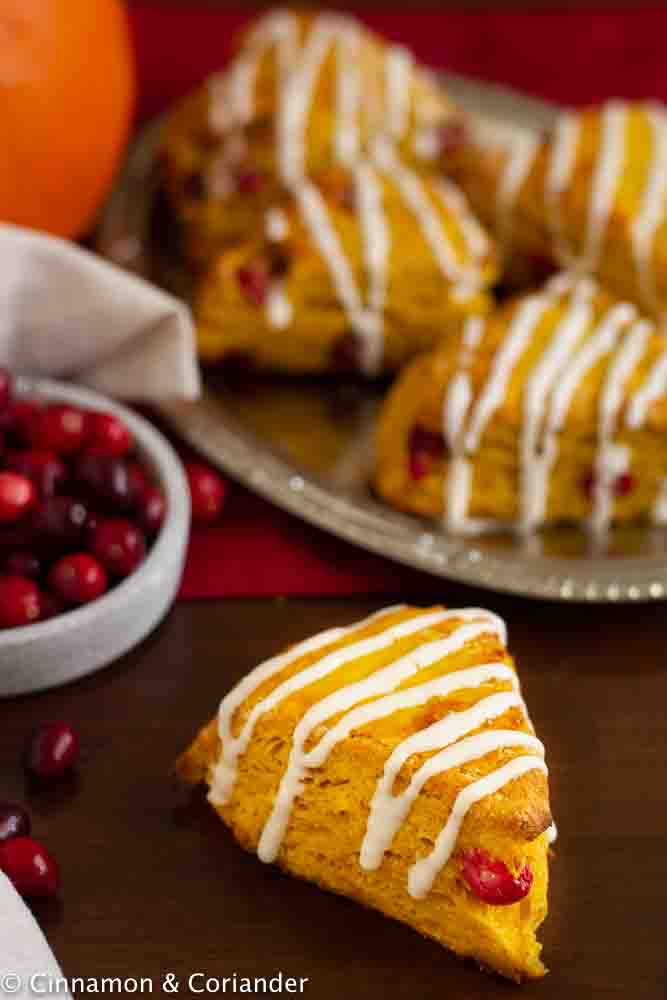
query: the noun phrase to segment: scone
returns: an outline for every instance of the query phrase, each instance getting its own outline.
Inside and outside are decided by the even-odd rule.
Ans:
[[[569,521],[584,524],[598,534],[612,523],[641,518],[666,519],[664,481],[667,476],[667,338],[629,304],[615,301],[590,279],[563,273],[550,281],[542,291],[510,300],[486,320],[471,320],[460,337],[412,363],[391,390],[380,419],[376,484],[378,492],[392,505],[425,516],[444,519],[453,532],[474,532],[508,526],[525,532],[544,524]]]
[[[617,100],[579,112],[567,112],[560,117],[555,128],[534,141],[524,135],[502,150],[483,144],[469,147],[460,161],[459,180],[481,217],[489,224],[510,253],[541,262],[552,260],[558,265],[595,275],[617,296],[634,302],[655,317],[667,313],[667,109],[656,103],[626,103]]]
[[[544,975],[536,933],[547,912],[548,849],[552,828],[543,747],[535,737],[506,644],[505,623],[483,609],[421,609],[400,605],[380,612],[349,627],[330,629],[261,664],[223,699],[218,716],[205,727],[177,765],[185,780],[209,785],[209,801],[245,849],[327,889],[347,895],[404,922],[456,952],[517,981]]]
[[[497,275],[495,247],[469,211],[463,195],[448,181],[421,176],[398,160],[389,146],[378,144],[372,157],[349,168],[335,168],[314,178],[302,178],[279,207],[268,208],[262,227],[237,245],[220,251],[198,284],[193,305],[198,333],[198,348],[203,361],[214,362],[241,355],[258,367],[297,373],[321,373],[353,368],[369,376],[395,370],[418,352],[431,347],[469,315],[487,311],[491,303],[487,290]]]
[[[409,51],[400,46],[387,44],[349,17],[336,14],[308,14],[279,10],[261,16],[241,38],[232,64],[182,101],[168,119],[163,147],[167,190],[186,231],[189,254],[200,261],[222,243],[244,237],[262,212],[278,199],[294,174],[313,174],[334,164],[351,165],[366,151],[370,140],[382,134],[394,142],[398,154],[408,162],[434,164],[436,157],[460,148],[464,118],[425,70],[418,67]]]

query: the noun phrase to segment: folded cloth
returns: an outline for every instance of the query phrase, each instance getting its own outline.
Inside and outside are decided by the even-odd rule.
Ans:
[[[39,993],[55,992],[60,1000],[70,1000],[70,992],[59,988],[62,975],[54,956],[35,920],[7,878],[0,871],[0,992],[21,1000],[27,1000]]]
[[[193,327],[188,309],[180,301],[69,242],[9,225],[0,225],[0,365],[20,373],[72,379],[111,396],[147,402],[179,398],[196,399],[200,388]]]

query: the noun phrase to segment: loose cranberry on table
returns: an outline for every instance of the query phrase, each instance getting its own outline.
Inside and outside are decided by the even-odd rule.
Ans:
[[[91,552],[107,570],[116,576],[124,577],[132,573],[143,560],[146,553],[145,536],[130,520],[118,518],[102,521],[92,537]]]
[[[56,721],[41,725],[33,733],[28,742],[25,754],[25,765],[28,772],[33,776],[43,780],[58,778],[71,770],[77,761],[80,753],[80,740],[76,731],[68,722]]]
[[[37,498],[35,488],[31,480],[14,472],[0,472],[0,523],[11,523],[20,519],[34,505]]]
[[[204,464],[194,462],[186,464],[186,471],[191,497],[193,523],[202,524],[210,523],[220,515],[225,498],[226,488],[223,480],[216,472]]]
[[[32,624],[40,618],[41,612],[40,592],[37,585],[33,580],[17,575],[1,575],[0,580],[0,628],[10,628]]]
[[[491,905],[510,905],[523,899],[530,891],[533,881],[533,874],[527,865],[514,877],[503,861],[492,859],[484,850],[478,849],[466,852],[463,858],[462,873],[465,880],[472,891],[481,901]]]
[[[49,574],[49,585],[52,591],[66,602],[72,604],[82,604],[87,603],[101,596],[107,590],[107,578],[105,570],[96,559],[86,553],[79,553],[65,556],[55,563]]]
[[[15,837],[28,837],[31,831],[31,821],[28,812],[20,804],[9,802],[0,802],[0,843],[4,842]]]
[[[54,858],[38,841],[26,836],[12,838],[0,844],[0,868],[10,880],[19,894],[27,898],[48,897],[55,895],[60,887],[60,876],[58,866]]]

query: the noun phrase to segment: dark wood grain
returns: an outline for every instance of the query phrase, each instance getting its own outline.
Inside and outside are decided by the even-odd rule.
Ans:
[[[177,606],[161,629],[139,649],[96,676],[59,691],[0,704],[0,784],[3,795],[28,800],[38,833],[61,859],[64,884],[61,905],[40,906],[36,911],[68,975],[160,976],[171,970],[182,980],[198,970],[212,976],[285,974],[310,978],[305,996],[318,999],[388,997],[396,1000],[507,997],[514,988],[459,961],[410,931],[354,904],[288,878],[242,852],[199,795],[188,795],[170,779],[170,765],[236,678],[281,646],[327,626],[351,621],[377,607],[377,601],[352,600],[224,601]],[[489,605],[507,618],[525,692],[538,732],[547,746],[560,837],[552,870],[551,912],[544,930],[545,957],[552,970],[545,981],[523,987],[523,998],[590,1000],[591,996],[657,1000],[665,995],[664,901],[667,897],[667,766],[665,612],[661,606],[594,608],[542,605],[465,590],[443,583],[442,602]],[[78,780],[48,794],[26,787],[19,765],[21,746],[33,723],[63,716],[79,726],[85,747]]]

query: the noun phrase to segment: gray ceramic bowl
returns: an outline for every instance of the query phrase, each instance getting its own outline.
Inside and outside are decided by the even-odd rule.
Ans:
[[[115,402],[89,390],[49,380],[20,377],[16,383],[17,394],[51,402],[68,402],[85,409],[101,410],[115,414],[125,421],[134,438],[138,452],[166,497],[167,513],[164,524],[147,557],[137,570],[108,593],[89,604],[44,622],[24,627],[0,631],[0,696],[9,696],[44,690],[82,677],[110,663],[142,640],[163,618],[173,601],[181,578],[190,524],[190,502],[187,482],[179,459],[164,437],[143,419]]]

